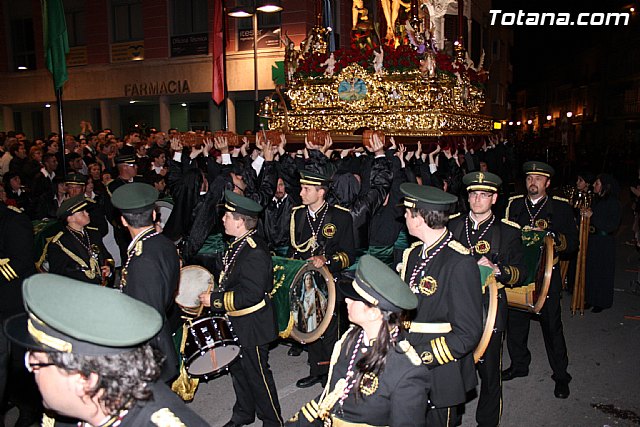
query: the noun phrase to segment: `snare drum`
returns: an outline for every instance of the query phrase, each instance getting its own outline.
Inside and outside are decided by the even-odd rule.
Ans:
[[[223,317],[203,317],[192,323],[187,330],[187,335],[184,350],[184,362],[187,372],[190,376],[207,378],[220,372],[225,369],[240,356],[240,346],[237,338],[229,321]]]
[[[201,309],[201,304],[198,297],[201,293],[206,292],[213,287],[214,281],[214,277],[206,268],[195,265],[189,265],[180,269],[180,278],[178,290],[175,301],[182,310],[186,313],[193,316],[198,316]]]

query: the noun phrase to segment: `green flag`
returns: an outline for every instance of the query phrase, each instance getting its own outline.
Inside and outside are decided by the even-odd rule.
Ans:
[[[274,66],[272,66],[272,79],[276,85],[284,85],[286,81],[285,80],[285,72],[284,61],[276,61]]]
[[[63,4],[63,0],[41,0],[43,19],[43,29],[45,56],[46,65],[53,76],[55,90],[61,89],[64,84],[68,79],[66,60],[66,55],[69,51],[68,37]]]

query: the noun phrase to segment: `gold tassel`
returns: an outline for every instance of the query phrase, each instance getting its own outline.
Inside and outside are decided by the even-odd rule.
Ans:
[[[199,379],[191,378],[188,375],[183,362],[180,368],[180,375],[172,384],[171,389],[185,401],[192,401],[199,384]],[[183,326],[183,331],[180,349],[180,354],[181,356],[184,352],[188,330],[186,322]]]

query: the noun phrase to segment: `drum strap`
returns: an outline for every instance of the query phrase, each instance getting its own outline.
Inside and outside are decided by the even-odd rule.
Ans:
[[[247,315],[255,312],[266,306],[266,303],[264,299],[258,303],[254,305],[241,310],[229,311],[228,310],[227,315],[234,317],[239,317]]]
[[[425,333],[441,334],[448,333],[452,331],[452,327],[450,323],[429,323],[415,322],[405,322],[405,328],[411,333],[420,333],[427,334]]]

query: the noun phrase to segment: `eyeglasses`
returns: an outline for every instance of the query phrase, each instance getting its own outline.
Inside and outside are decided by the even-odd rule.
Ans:
[[[483,192],[470,192],[469,195],[470,198],[475,198],[486,199],[484,200],[491,198],[493,195],[493,193]]]
[[[31,363],[30,361],[31,353],[32,352],[29,351],[25,352],[24,360],[24,363],[25,367],[29,373],[32,373],[42,368],[56,365],[53,363]]]

